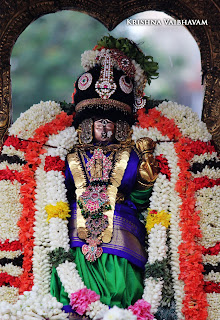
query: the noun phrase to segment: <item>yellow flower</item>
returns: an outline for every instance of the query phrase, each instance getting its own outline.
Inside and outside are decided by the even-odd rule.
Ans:
[[[64,220],[71,216],[70,215],[69,213],[70,211],[69,206],[68,204],[61,201],[59,202],[55,205],[50,204],[45,206],[45,209],[48,215],[47,221],[54,217],[55,218],[57,217],[62,219]]]
[[[170,222],[171,214],[169,214],[164,210],[157,212],[156,210],[148,209],[148,214],[146,220],[146,229],[149,234],[151,230],[154,226],[154,225],[159,224],[161,223],[164,227],[168,228],[170,224]]]

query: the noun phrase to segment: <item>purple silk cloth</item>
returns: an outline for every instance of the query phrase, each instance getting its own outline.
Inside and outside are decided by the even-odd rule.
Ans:
[[[143,269],[147,260],[146,253],[144,249],[145,229],[144,225],[139,220],[137,216],[137,210],[135,204],[128,198],[133,189],[137,178],[137,168],[139,161],[137,154],[132,149],[127,166],[118,191],[123,193],[125,200],[123,203],[116,203],[115,208],[113,222],[113,226],[114,230],[112,239],[110,243],[102,243],[101,247],[102,247],[104,253],[113,254],[126,259],[137,266]],[[75,191],[73,177],[67,163],[66,170],[66,185],[68,192],[71,211],[71,217],[69,221],[69,225],[70,247],[82,247],[86,242],[78,238],[76,227],[76,201],[71,197]],[[87,151],[87,155],[91,158],[91,154]]]

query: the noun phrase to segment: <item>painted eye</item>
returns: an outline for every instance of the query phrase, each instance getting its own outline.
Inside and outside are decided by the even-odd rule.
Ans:
[[[131,93],[133,89],[133,85],[131,81],[128,76],[124,75],[120,77],[119,82],[120,87],[123,92],[127,94]]]
[[[89,88],[92,82],[92,74],[90,73],[85,73],[79,78],[78,83],[78,88],[81,90],[85,90]]]

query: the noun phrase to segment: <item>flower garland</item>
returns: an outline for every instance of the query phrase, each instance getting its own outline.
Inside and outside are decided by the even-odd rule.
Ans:
[[[45,151],[42,147],[46,142],[51,134],[58,134],[59,130],[63,130],[72,123],[72,116],[68,116],[60,111],[62,110],[57,103],[55,107],[55,112],[50,119],[52,123],[48,124],[48,117],[45,116],[50,109],[52,103],[41,103],[41,117],[37,117],[36,129],[33,136],[22,135],[23,130],[22,126],[22,122],[17,122],[12,126],[11,133],[17,133],[17,137],[9,136],[3,148],[3,154],[7,155],[8,150],[10,156],[22,156],[22,160],[26,159],[31,167],[24,165],[21,175],[24,183],[20,189],[22,197],[20,201],[23,205],[23,209],[21,218],[18,224],[20,228],[20,241],[22,245],[24,256],[23,267],[25,272],[20,276],[21,284],[19,287],[21,293],[25,290],[30,290],[33,285],[33,277],[31,271],[33,262],[34,280],[36,283],[41,285],[40,291],[43,296],[41,300],[49,291],[50,266],[48,262],[48,245],[49,241],[41,241],[43,236],[47,236],[48,232],[42,232],[45,228],[45,222],[39,219],[39,215],[34,213],[39,213],[38,200],[42,203],[36,191],[40,191],[37,185],[37,175],[35,179],[34,174],[41,164],[43,154]],[[35,110],[29,109],[26,114],[26,119],[32,118]],[[5,308],[9,305],[5,302],[0,309],[0,313],[3,317],[5,313]],[[11,311],[12,315],[16,308],[22,308],[20,304],[21,297]],[[65,319],[66,315],[59,309],[59,319]],[[53,314],[57,312],[51,313],[51,308],[47,308],[47,314],[50,312],[51,319],[53,319]],[[28,138],[28,141],[19,140],[21,138]],[[9,297],[8,302],[16,299]],[[32,226],[36,217],[36,222],[35,227]],[[35,309],[34,313],[38,314],[39,310]],[[22,313],[21,319],[23,319],[25,313]],[[39,223],[43,228],[38,229]],[[30,295],[29,300],[31,301],[33,297]],[[57,304],[53,305],[56,309]],[[45,274],[46,278],[42,278]],[[39,128],[39,123],[42,124]],[[62,305],[58,303],[59,307]],[[33,316],[35,314],[31,312]]]
[[[218,273],[220,257],[219,253],[220,251],[220,245],[218,241],[219,237],[220,237],[217,218],[218,217],[219,197],[219,162],[217,154],[214,149],[209,145],[204,148],[197,148],[197,153],[190,161],[192,175],[196,184],[196,209],[200,211],[200,226],[202,233],[200,244],[202,244],[202,259],[204,267],[204,290],[207,295],[208,309],[208,319],[213,320],[219,318],[220,293],[219,290],[219,273]],[[213,227],[217,225],[217,228]]]
[[[22,213],[22,205],[20,202],[20,190],[23,180],[21,176],[22,166],[23,165],[12,162],[18,159],[10,157],[8,158],[3,154],[1,155],[0,170],[0,187],[1,191],[0,196],[0,222],[1,226],[0,231],[0,301],[6,300],[14,304],[17,300],[19,295],[19,290],[21,283],[20,278],[23,271],[20,265],[21,259],[21,243],[19,240],[19,226],[17,225]]]
[[[171,250],[170,261],[174,292],[176,314],[179,319],[197,319],[198,315],[204,320],[207,315],[207,307],[206,295],[203,290],[203,280],[207,280],[206,291],[209,304],[208,311],[210,319],[216,319],[216,304],[218,300],[217,286],[210,286],[211,275],[203,279],[202,273],[201,262],[207,251],[211,253],[218,251],[217,243],[211,247],[206,244],[202,246],[196,241],[201,234],[198,219],[198,213],[195,209],[197,193],[206,187],[211,188],[215,187],[217,181],[214,176],[205,178],[193,177],[193,173],[189,171],[195,161],[202,162],[201,157],[215,159],[213,146],[206,142],[209,138],[205,129],[201,126],[200,134],[204,142],[196,141],[187,138],[181,138],[185,135],[191,138],[194,128],[189,129],[186,133],[187,123],[194,123],[194,127],[198,125],[198,121],[187,111],[188,122],[184,118],[184,112],[169,119],[169,110],[176,108],[175,104],[163,102],[163,107],[159,106],[145,116],[143,110],[138,110],[138,117],[141,127],[135,129],[133,135],[133,141],[142,135],[151,134],[155,141],[173,139],[179,142],[158,143],[154,154],[161,160],[163,169],[154,185],[153,191],[150,201],[150,210],[144,214],[149,216],[162,211],[170,215],[170,225],[163,226],[159,219],[151,229],[147,222],[149,231],[149,262],[145,269],[147,273],[150,269],[152,277],[146,276],[143,298],[144,302],[140,301],[128,310],[120,310],[122,319],[144,319],[141,310],[149,310],[146,300],[152,303],[151,311],[155,312],[163,307],[163,289],[167,280],[160,275],[169,265],[168,246]],[[57,268],[61,280],[70,296],[75,293],[82,298],[81,291],[84,287],[73,262],[68,260],[69,242],[66,218],[67,209],[61,209],[62,214],[57,216],[51,216],[48,224],[46,208],[64,207],[67,202],[64,184],[63,167],[63,162],[68,151],[76,141],[76,134],[74,128],[70,126],[73,120],[60,110],[48,122],[47,118],[28,140],[29,151],[24,141],[19,139],[19,134],[23,131],[22,126],[17,126],[18,138],[11,137],[3,148],[3,155],[8,152],[10,156],[18,156],[32,165],[31,169],[25,165],[20,172],[24,174],[25,180],[22,197],[28,200],[32,197],[34,206],[31,210],[33,214],[28,223],[34,223],[33,234],[29,233],[29,242],[34,248],[30,250],[28,266],[31,259],[33,263],[34,284],[32,291],[26,294],[12,307],[6,303],[0,303],[0,313],[2,319],[7,319],[7,315],[14,315],[21,310],[21,320],[25,315],[34,316],[42,312],[36,307],[41,295],[45,297],[42,307],[44,311],[43,315],[52,319],[57,316],[62,320],[68,316],[61,312],[61,305],[49,296],[50,267],[49,252],[53,255],[58,249],[63,251],[63,256]],[[115,314],[116,306],[110,310],[99,301],[85,301],[86,307],[84,313],[94,319],[102,315],[103,319],[110,319],[111,315]],[[24,312],[24,307],[31,302],[33,306]],[[156,244],[157,252],[154,256],[153,248]],[[68,270],[74,272],[68,278],[67,274]],[[190,250],[195,250],[196,254],[192,255]],[[53,243],[54,236],[59,240]],[[50,298],[55,305],[49,304]],[[62,228],[62,232],[58,232],[58,227]],[[187,228],[191,230],[190,234],[186,232]],[[98,298],[93,294],[92,300]],[[164,246],[158,245],[161,240]],[[3,286],[0,294],[5,291]],[[46,143],[52,147],[43,146]],[[73,283],[67,280],[72,278]],[[21,239],[24,239],[21,231]]]
[[[159,271],[159,265],[162,269],[162,272],[154,275],[157,281],[151,277],[148,279],[149,292],[148,296],[151,296],[151,292],[153,283],[155,288],[158,288],[158,293],[160,297],[157,302],[154,312],[159,311],[162,318],[164,311],[163,306],[169,305],[172,300],[173,293],[171,287],[174,289],[174,295],[176,306],[176,313],[179,319],[184,318],[181,312],[182,306],[182,301],[184,293],[183,288],[183,283],[179,279],[180,272],[178,262],[179,261],[178,246],[181,241],[181,235],[179,229],[179,220],[178,216],[179,210],[180,200],[176,193],[175,188],[179,170],[177,164],[177,159],[173,143],[161,143],[156,146],[155,152],[156,158],[161,157],[162,153],[167,164],[164,174],[160,173],[155,183],[150,201],[150,208],[158,211],[167,212],[171,213],[170,226],[166,233],[164,233],[164,238],[163,242],[165,245],[160,246],[160,238],[158,238],[157,233],[149,235],[148,243],[151,244],[148,248],[149,256],[149,264],[146,265],[146,271],[150,270],[149,277],[155,270]],[[154,246],[160,247],[164,247],[164,254],[154,255]],[[172,285],[170,271],[169,273],[169,266],[166,273],[166,276],[162,277],[160,281],[158,281],[161,276],[170,263],[172,273],[172,277],[174,284]],[[170,261],[168,264],[167,255],[167,242],[169,238],[169,245],[171,253]],[[166,298],[168,295],[168,287],[170,292],[170,298],[166,302]],[[170,173],[170,179],[165,173],[169,171]],[[175,313],[174,311],[170,306],[170,312]],[[166,292],[163,291],[166,286]],[[163,282],[166,278],[166,283]]]

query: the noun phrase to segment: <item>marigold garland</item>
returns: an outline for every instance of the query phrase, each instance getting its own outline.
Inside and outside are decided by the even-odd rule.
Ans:
[[[68,203],[65,203],[61,201],[59,202],[55,205],[50,204],[46,205],[45,209],[48,215],[47,221],[48,221],[52,218],[60,218],[64,220],[66,220],[69,216],[70,218],[70,213],[69,215],[70,209]]]

